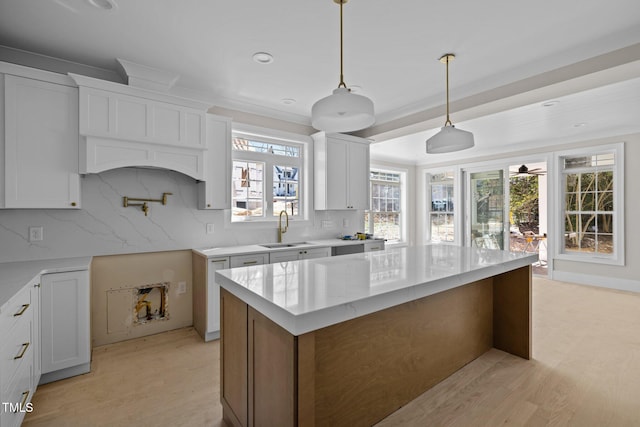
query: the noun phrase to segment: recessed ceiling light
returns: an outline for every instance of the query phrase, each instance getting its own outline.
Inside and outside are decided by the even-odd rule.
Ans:
[[[291,105],[296,103],[297,101],[295,99],[289,98],[285,98],[281,100],[282,103],[286,105]]]
[[[553,100],[552,101],[548,101],[543,103],[542,106],[545,107],[551,107],[556,105],[559,104],[559,101]]]
[[[574,127],[578,128],[580,127],[584,127],[588,124],[586,123],[582,122],[584,123],[578,123],[574,124]]]
[[[265,52],[258,52],[254,54],[253,55],[253,60],[258,63],[263,64],[269,64],[273,62],[274,60],[273,56],[269,53]]]
[[[89,4],[99,9],[108,11],[111,10],[115,9],[117,6],[114,0],[87,0]]]

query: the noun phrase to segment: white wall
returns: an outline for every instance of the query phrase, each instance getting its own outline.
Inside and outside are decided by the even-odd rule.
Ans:
[[[0,262],[96,255],[146,252],[273,242],[277,240],[277,226],[274,222],[263,227],[244,230],[237,226],[232,228],[225,221],[225,211],[206,211],[197,209],[197,183],[191,178],[173,171],[153,169],[125,168],[84,176],[81,181],[82,193],[82,210],[26,209],[0,210]],[[341,211],[337,212],[318,212],[311,214],[311,221],[304,225],[291,223],[289,230],[283,238],[287,241],[337,237],[339,233],[348,234],[362,230],[362,212]],[[159,198],[163,192],[171,192],[166,206],[156,203],[150,203],[149,217],[145,217],[138,207],[122,208],[122,197]],[[44,226],[44,240],[40,242],[28,242],[28,226]],[[323,219],[330,220],[334,226],[326,229],[319,228]],[[214,223],[214,234],[206,234],[206,223]],[[348,220],[349,227],[342,227],[344,218]]]

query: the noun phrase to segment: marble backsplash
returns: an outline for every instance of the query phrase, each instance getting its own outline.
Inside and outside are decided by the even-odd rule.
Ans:
[[[42,209],[0,209],[0,262],[162,251],[207,247],[216,247],[273,242],[277,240],[277,224],[245,227],[229,224],[225,217],[229,212],[218,210],[197,210],[197,183],[191,178],[173,171],[157,169],[123,168],[96,174],[88,174],[81,179],[82,197],[82,210]],[[310,215],[310,220],[299,224],[292,223],[284,239],[290,241],[329,238],[362,230],[363,219],[360,212],[340,211],[334,212],[318,211]],[[167,205],[150,203],[147,217],[138,207],[122,207],[122,196],[159,199],[163,192],[170,192]],[[29,226],[43,226],[43,241],[29,242]],[[214,234],[207,234],[207,224],[213,224]],[[349,226],[343,227],[345,219]]]

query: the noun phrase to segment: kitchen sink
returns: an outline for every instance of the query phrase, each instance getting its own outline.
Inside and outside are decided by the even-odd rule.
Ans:
[[[306,242],[300,242],[296,243],[280,243],[262,244],[258,246],[260,246],[272,249],[281,248],[294,247],[307,244]]]

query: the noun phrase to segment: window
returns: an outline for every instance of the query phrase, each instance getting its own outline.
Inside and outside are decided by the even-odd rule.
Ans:
[[[299,143],[239,134],[234,134],[233,139],[232,198],[232,222],[259,220],[269,220],[278,216],[281,210],[285,210],[291,218],[301,217],[302,213],[301,199],[301,179],[303,168],[303,145]]]
[[[561,172],[560,189],[562,212],[563,217],[559,223],[562,228],[561,253],[570,259],[582,259],[587,258],[591,261],[622,263],[622,225],[622,184],[619,178],[622,160],[621,151],[613,150],[575,153],[559,156],[559,167]]]
[[[428,199],[429,206],[428,230],[431,241],[450,242],[455,242],[454,209],[454,171],[445,171],[447,172],[436,173],[428,175]]]
[[[370,179],[371,209],[365,212],[364,224],[366,233],[372,234],[378,237],[384,238],[391,243],[404,241],[403,220],[403,202],[402,198],[403,188],[406,173],[402,172],[376,170],[372,169],[370,173]]]

